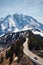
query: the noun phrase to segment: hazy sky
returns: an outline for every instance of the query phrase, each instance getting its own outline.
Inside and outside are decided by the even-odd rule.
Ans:
[[[0,18],[3,17],[4,17],[9,14],[14,14],[15,13],[22,14],[26,14],[33,17],[37,19],[38,21],[43,23],[43,0],[0,0]]]

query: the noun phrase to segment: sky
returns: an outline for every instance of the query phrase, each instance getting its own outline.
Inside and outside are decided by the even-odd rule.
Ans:
[[[10,14],[12,15],[16,13],[21,14],[28,15],[33,17],[40,22],[43,23],[43,0],[0,0],[0,18],[3,17],[4,17]]]

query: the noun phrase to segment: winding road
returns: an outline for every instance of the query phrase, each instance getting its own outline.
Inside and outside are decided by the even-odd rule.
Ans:
[[[35,63],[35,65],[43,65],[43,59],[31,52],[28,48],[28,43],[27,45],[28,41],[28,38],[26,38],[26,40],[24,44],[23,43],[24,49],[23,50],[25,54],[29,57],[31,61]],[[36,56],[37,60],[33,58],[35,58]]]

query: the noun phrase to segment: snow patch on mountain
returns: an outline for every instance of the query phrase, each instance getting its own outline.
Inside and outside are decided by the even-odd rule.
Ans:
[[[28,25],[24,26],[23,30],[32,30],[33,28]]]
[[[16,25],[12,18],[9,18],[9,27],[13,26],[16,27]]]
[[[35,31],[31,31],[35,34],[40,35],[43,37],[43,33],[41,32]]]
[[[1,24],[2,31],[4,31],[6,27],[5,25]]]

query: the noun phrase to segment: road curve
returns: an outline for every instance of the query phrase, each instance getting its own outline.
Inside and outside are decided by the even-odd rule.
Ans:
[[[43,65],[43,59],[31,52],[28,48],[28,43],[27,45],[28,41],[28,38],[26,38],[26,42],[23,44],[24,48],[23,50],[24,52],[31,60],[32,61],[36,64],[34,65]],[[37,60],[33,58],[36,57],[37,59]]]

